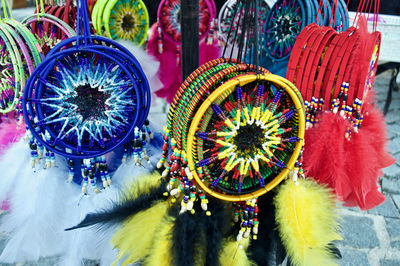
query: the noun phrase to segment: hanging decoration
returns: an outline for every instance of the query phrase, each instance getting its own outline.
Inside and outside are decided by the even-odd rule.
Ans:
[[[225,2],[219,13],[218,18],[218,32],[221,39],[228,45],[232,46],[235,39],[239,41],[240,35],[244,30],[245,24],[238,25],[237,22],[241,16],[244,16],[244,10],[241,5],[241,1],[234,0],[230,0]],[[264,33],[263,25],[266,23],[268,14],[270,10],[270,7],[267,1],[260,1],[258,10],[259,10],[258,19],[259,27],[262,29],[260,34]],[[228,36],[230,28],[232,33]],[[238,47],[239,43],[233,44]],[[234,28],[237,24],[239,28]]]
[[[112,239],[112,243],[119,251],[115,264],[119,263],[128,264],[140,261],[144,265],[152,265],[158,261],[176,265],[209,264],[218,261],[223,265],[241,264],[252,265],[252,259],[259,261],[259,257],[251,255],[252,242],[262,241],[261,246],[266,247],[265,241],[280,241],[273,237],[273,230],[260,224],[259,219],[268,220],[258,215],[273,206],[270,191],[276,187],[281,187],[275,204],[278,224],[284,245],[294,263],[309,261],[316,255],[319,261],[330,262],[334,253],[328,248],[340,237],[337,233],[337,218],[335,214],[335,203],[329,191],[310,179],[305,179],[302,167],[302,152],[305,128],[305,108],[300,94],[292,83],[258,66],[258,6],[256,1],[241,1],[246,14],[238,24],[243,23],[248,26],[238,40],[239,45],[236,57],[215,59],[202,65],[186,78],[177,92],[171,104],[163,137],[162,157],[157,167],[164,170],[160,179],[157,175],[145,176],[126,190],[126,194],[109,209],[87,215],[81,223],[67,230],[99,224],[106,227],[124,222]],[[313,243],[299,241],[300,230],[290,232],[297,210],[303,210],[297,221],[308,228],[316,228],[324,235],[312,234]],[[314,195],[322,204],[309,204]],[[251,60],[249,64],[241,63],[245,57]],[[259,200],[270,202],[265,206],[260,205]],[[286,178],[288,179],[282,187],[280,183]],[[268,238],[259,240],[259,234]],[[237,230],[232,230],[232,220]],[[269,213],[269,221],[275,218]],[[263,256],[271,251],[265,250]]]
[[[324,0],[319,3],[315,0],[295,1],[297,0],[279,0],[274,5],[268,15],[264,28],[262,55],[262,66],[266,67],[273,73],[284,76],[286,75],[285,71],[287,67],[289,58],[292,52],[295,43],[299,37],[300,33],[306,25],[313,23],[320,25],[331,26],[337,31],[342,31],[348,28],[349,22],[349,18],[346,6],[343,0],[338,0],[334,1]]]
[[[157,23],[152,26],[149,40],[147,46],[148,52],[159,60],[160,64],[160,70],[159,75],[164,87],[160,90],[155,92],[158,97],[166,98],[167,102],[171,102],[177,90],[182,82],[181,75],[181,59],[180,43],[181,39],[180,18],[180,2],[173,0],[165,0],[160,2],[157,15],[158,15]],[[199,59],[200,65],[214,59],[220,57],[221,53],[217,41],[215,28],[216,26],[216,10],[214,0],[199,0],[199,41]]]
[[[0,159],[0,168],[4,172],[0,181],[0,202],[8,196],[10,209],[3,217],[0,230],[8,234],[8,240],[0,256],[0,262],[11,263],[37,260],[41,257],[56,256],[60,259],[59,263],[63,265],[78,265],[82,263],[83,258],[103,261],[106,266],[111,264],[112,250],[106,238],[99,237],[97,230],[87,230],[83,232],[65,232],[64,229],[76,223],[89,212],[109,206],[109,202],[117,198],[125,182],[148,172],[156,163],[159,158],[156,151],[162,139],[151,131],[147,116],[150,105],[150,94],[147,76],[148,62],[152,67],[149,79],[153,80],[158,65],[141,53],[138,57],[133,57],[130,51],[137,52],[130,46],[125,47],[118,43],[103,37],[91,35],[85,3],[78,1],[78,35],[64,40],[53,47],[48,53],[41,64],[38,64],[26,81],[25,94],[22,104],[28,129],[26,134],[29,150],[25,141],[21,140],[9,147]],[[142,66],[138,63],[139,58],[144,61]],[[111,235],[113,230],[104,233]],[[134,174],[126,175],[129,171]]]
[[[55,46],[48,54],[45,62],[38,66],[26,84],[23,104],[25,120],[29,129],[28,134],[31,151],[31,163],[33,168],[43,156],[46,160],[46,167],[54,165],[54,152],[69,159],[70,181],[74,175],[74,163],[72,159],[84,159],[81,165],[83,182],[82,192],[86,193],[89,182],[97,192],[96,178],[101,178],[104,187],[109,186],[110,180],[104,155],[117,148],[139,137],[140,128],[144,125],[150,105],[149,89],[147,80],[139,64],[126,48],[103,37],[90,35],[89,23],[84,10],[83,19],[79,25],[84,28],[77,27],[78,36],[67,39]],[[135,152],[142,151],[139,147],[135,147]],[[94,166],[101,164],[100,168]],[[82,8],[87,8],[85,3]]]
[[[2,73],[0,95],[0,112],[2,115],[0,118],[0,145],[3,150],[20,138],[24,131],[21,103],[22,95],[26,80],[33,71],[36,65],[40,63],[42,59],[42,53],[37,41],[29,30],[22,24],[12,18],[11,12],[7,1],[3,1],[2,6],[4,17],[0,23],[1,66]]]
[[[365,17],[359,15],[357,27],[353,26],[342,32],[337,32],[333,27],[322,27],[316,24],[310,24],[301,32],[294,46],[287,70],[287,78],[293,82],[299,89],[305,101],[307,115],[306,120],[306,144],[304,152],[305,166],[308,175],[334,189],[339,199],[349,206],[357,206],[364,210],[370,209],[382,203],[386,199],[378,190],[377,181],[382,168],[390,165],[395,161],[381,148],[377,151],[375,142],[385,145],[385,134],[378,135],[372,128],[363,130],[363,120],[371,121],[370,117],[379,117],[379,111],[372,105],[373,97],[372,87],[379,55],[381,35],[374,27],[373,33],[368,32]],[[375,127],[385,129],[384,122],[372,118]],[[374,5],[374,14],[378,13],[379,2]],[[335,21],[338,13],[331,17],[331,21]],[[341,1],[335,1],[334,5],[339,5]],[[360,10],[366,6],[360,3]],[[369,2],[365,10],[369,10]],[[375,158],[385,158],[379,160]]]
[[[131,1],[125,0],[103,1],[97,1],[93,9],[92,16],[92,22],[97,34],[106,36],[113,39],[121,39],[133,41],[136,45],[142,45],[146,40],[149,23],[149,16],[145,4],[140,0]]]

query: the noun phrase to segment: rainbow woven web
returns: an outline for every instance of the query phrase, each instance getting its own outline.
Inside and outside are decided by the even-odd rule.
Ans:
[[[230,94],[226,99],[214,101],[204,116],[196,134],[198,143],[197,154],[197,167],[208,182],[211,189],[218,190],[231,194],[250,193],[258,189],[277,176],[286,166],[298,140],[297,133],[298,132],[296,110],[291,100],[282,90],[271,89],[271,84],[262,84],[256,85],[252,84],[243,87],[237,86],[234,93]]]
[[[142,2],[140,1],[119,0],[111,11],[110,20],[110,31],[112,39],[123,39],[135,41],[136,43],[140,43],[146,37],[147,33],[148,24],[147,19],[147,15],[145,11],[142,7]]]

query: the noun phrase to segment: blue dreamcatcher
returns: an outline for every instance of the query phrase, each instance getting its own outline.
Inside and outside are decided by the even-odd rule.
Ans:
[[[271,9],[268,15],[267,21],[264,25],[264,34],[262,40],[261,61],[261,65],[273,73],[282,76],[286,76],[286,70],[291,52],[294,44],[299,34],[305,26],[312,23],[316,23],[321,26],[330,26],[339,31],[345,31],[349,26],[349,17],[346,4],[343,0],[287,0],[278,0]]]
[[[34,71],[27,82],[23,97],[23,112],[27,126],[31,152],[31,164],[33,168],[44,159],[46,168],[54,166],[55,154],[68,158],[69,178],[71,182],[77,169],[81,170],[78,180],[83,182],[82,192],[86,193],[86,188],[89,182],[96,188],[97,179],[101,179],[103,186],[107,187],[111,183],[105,154],[124,146],[125,155],[132,152],[138,159],[147,157],[143,148],[145,138],[142,133],[147,132],[151,135],[148,125],[147,118],[150,106],[150,94],[149,85],[138,61],[127,49],[112,40],[99,36],[91,36],[86,1],[78,1],[77,36],[66,39],[54,47],[48,54],[44,60]]]

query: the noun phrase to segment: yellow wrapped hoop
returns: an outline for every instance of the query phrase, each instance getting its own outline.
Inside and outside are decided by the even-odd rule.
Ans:
[[[189,131],[187,142],[188,143],[187,154],[188,166],[196,181],[203,190],[214,197],[227,201],[243,201],[255,198],[260,196],[271,190],[282,181],[293,167],[300,154],[303,144],[305,125],[304,106],[302,100],[294,86],[283,78],[270,74],[265,75],[257,74],[250,74],[236,77],[226,82],[211,94],[203,103],[198,110],[192,121]],[[298,131],[297,135],[298,139],[293,152],[285,168],[269,183],[253,192],[239,195],[231,195],[215,191],[209,188],[200,178],[196,170],[196,163],[193,154],[196,153],[196,132],[203,117],[214,101],[221,97],[225,98],[232,93],[237,85],[243,86],[256,81],[267,81],[272,83],[285,90],[285,91],[293,102],[297,111],[298,125]]]

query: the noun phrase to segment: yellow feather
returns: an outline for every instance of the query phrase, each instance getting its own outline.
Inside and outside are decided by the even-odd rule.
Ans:
[[[335,240],[340,240],[341,238],[337,231],[338,227],[338,216],[335,212],[335,202],[334,197],[330,190],[318,184],[310,179],[299,179],[297,185],[290,179],[280,187],[274,201],[276,208],[276,218],[283,243],[294,265],[305,265],[309,266],[316,265],[337,265],[332,261],[333,256],[328,248],[328,244]]]
[[[221,253],[219,257],[219,261],[221,265],[222,266],[229,266],[233,265],[238,266],[249,266],[256,265],[251,261],[249,260],[247,256],[246,251],[249,245],[249,239],[243,239],[240,244],[234,239],[229,239],[224,241]]]
[[[172,258],[171,254],[172,244],[172,230],[175,220],[172,216],[166,215],[157,227],[157,231],[154,235],[153,241],[147,257],[146,257],[142,265],[149,266],[163,266],[163,265],[167,266],[172,265]]]
[[[131,184],[127,186],[124,190],[127,194],[128,195],[124,196],[130,199],[134,199],[143,194],[148,194],[152,188],[158,187],[161,183],[161,177],[159,173],[158,172],[154,172],[152,173],[144,176],[137,179]]]
[[[157,203],[149,209],[140,212],[127,220],[117,232],[116,232],[111,240],[112,245],[119,250],[117,260],[113,263],[115,264],[122,258],[126,257],[124,264],[130,264],[143,258],[149,252],[154,236],[158,230],[159,225],[168,208],[168,201],[162,201]]]

